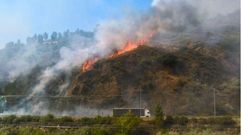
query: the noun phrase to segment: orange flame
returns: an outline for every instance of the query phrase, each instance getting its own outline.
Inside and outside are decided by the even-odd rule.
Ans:
[[[127,42],[122,49],[116,51],[108,57],[110,58],[118,56],[127,52],[135,49],[147,43],[153,36],[155,32],[152,32],[152,33],[142,39],[135,41],[127,41]],[[99,57],[95,57],[97,56],[94,57],[89,59],[85,61],[83,65],[82,66],[82,71],[85,72],[91,70],[94,63],[95,64],[99,59]]]
[[[144,38],[133,42],[134,41],[128,41],[122,49],[118,50],[111,55],[110,56],[110,57],[114,57],[122,54],[135,49],[139,47],[140,46],[144,45],[145,43],[149,42],[149,41],[154,34],[154,32],[149,35],[145,37]]]
[[[100,57],[96,56],[90,59],[86,60],[82,66],[82,71],[85,72],[91,70],[93,65],[94,64],[100,59],[98,58]]]

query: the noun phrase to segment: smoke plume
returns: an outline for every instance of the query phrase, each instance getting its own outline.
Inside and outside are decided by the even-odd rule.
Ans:
[[[184,35],[191,39],[198,40],[212,44],[218,42],[219,38],[207,36],[207,33],[215,33],[224,31],[226,28],[231,26],[235,28],[239,28],[239,0],[215,0],[211,1],[207,0],[199,0],[195,1],[191,0],[153,0],[149,10],[141,14],[135,13],[126,15],[126,16],[117,20],[109,20],[105,21],[99,25],[95,33],[94,39],[90,39],[83,37],[79,37],[71,41],[71,46],[63,47],[59,50],[60,58],[55,64],[46,68],[38,78],[38,84],[33,87],[26,101],[27,103],[32,96],[45,95],[45,88],[47,84],[61,73],[65,72],[69,74],[73,68],[80,67],[86,60],[96,56],[103,58],[113,53],[113,50],[118,50],[124,47],[125,43],[128,41],[134,41],[139,40],[151,33],[155,33],[152,41],[164,44],[172,44],[177,43],[181,36]],[[24,72],[35,66],[39,61],[33,64],[29,65],[26,59],[22,59],[17,63],[9,61],[12,64],[16,64],[15,69],[21,69],[17,67],[29,67],[20,72]],[[60,87],[59,93],[63,93],[68,86],[68,81]],[[12,74],[18,75],[18,71],[12,70]],[[35,53],[36,53],[35,49],[31,49]],[[34,106],[33,104],[30,108]],[[21,58],[26,56],[22,56]]]

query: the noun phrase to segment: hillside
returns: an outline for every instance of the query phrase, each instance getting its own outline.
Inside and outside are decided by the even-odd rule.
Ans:
[[[45,107],[44,113],[48,112],[61,114],[63,112],[74,110],[73,114],[86,114],[85,108],[89,114],[88,108],[110,110],[114,107],[139,107],[141,100],[141,106],[153,109],[157,104],[161,104],[165,113],[169,114],[202,115],[213,115],[213,108],[214,90],[216,97],[216,109],[218,115],[229,114],[239,114],[239,63],[239,34],[227,33],[219,43],[214,45],[208,45],[207,43],[199,42],[183,41],[178,45],[160,45],[155,43],[151,43],[147,46],[141,46],[136,49],[114,57],[101,59],[94,64],[92,69],[85,72],[83,72],[81,65],[67,73],[60,73],[48,82],[44,90],[44,95],[40,94],[32,98],[26,100],[26,97],[31,93],[33,88],[39,83],[39,77],[44,70],[55,63],[55,57],[50,57],[59,54],[54,53],[49,56],[49,59],[53,58],[53,61],[45,65],[39,64],[35,65],[27,74],[21,74],[14,80],[10,81],[0,82],[1,95],[13,95],[13,96],[1,98],[1,107],[9,111],[19,108],[29,108],[30,112],[39,114],[42,110],[34,110],[36,105],[41,105]],[[45,58],[40,57],[42,62]],[[61,59],[58,55],[57,59]],[[48,48],[49,45],[44,46]]]
[[[132,52],[128,52],[120,56],[112,58],[108,58],[100,61],[95,64],[92,70],[85,72],[81,72],[80,70],[76,70],[67,91],[67,96],[83,96],[84,98],[82,102],[87,105],[101,108],[122,107],[139,107],[140,94],[142,105],[152,109],[156,104],[160,103],[167,114],[185,114],[192,115],[194,114],[205,115],[213,113],[213,91],[216,90],[216,96],[217,114],[239,114],[239,62],[238,45],[231,46],[224,44],[217,46],[210,46],[200,43],[190,43],[186,46],[179,47],[174,50],[151,47],[146,46],[140,47]],[[233,48],[224,50],[225,47]]]

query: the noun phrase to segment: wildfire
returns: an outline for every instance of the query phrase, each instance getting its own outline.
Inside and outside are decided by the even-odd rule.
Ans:
[[[116,51],[111,55],[110,56],[110,57],[114,57],[120,55],[129,51],[131,51],[139,47],[140,46],[144,45],[145,43],[149,42],[149,41],[154,34],[154,32],[152,33],[151,34],[147,36],[142,39],[135,41],[130,41],[130,40],[126,43],[122,49]]]
[[[115,57],[125,53],[129,51],[131,51],[145,44],[153,37],[154,33],[153,31],[152,33],[142,39],[135,41],[130,41],[132,40],[127,41],[127,42],[122,49],[114,51],[115,52],[108,57],[110,58]],[[82,71],[85,72],[91,70],[94,63],[96,63],[99,59],[99,57],[95,57],[97,56],[94,57],[90,59],[86,60],[82,66]]]
[[[91,59],[86,60],[82,66],[82,71],[85,72],[90,70],[91,69],[92,69],[93,64],[97,62],[99,59],[100,58],[96,56]]]

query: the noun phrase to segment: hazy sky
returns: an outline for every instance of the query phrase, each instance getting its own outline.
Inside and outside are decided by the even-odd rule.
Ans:
[[[147,9],[150,7],[152,0],[0,0],[0,48],[7,42],[11,41],[15,41],[18,39],[25,40],[26,37],[34,34],[35,33],[51,32],[53,31],[62,32],[68,29],[73,31],[78,28],[86,30],[91,30],[100,22],[106,20],[110,18],[117,18],[121,16],[124,12],[128,12],[130,9],[133,10],[142,11]]]

